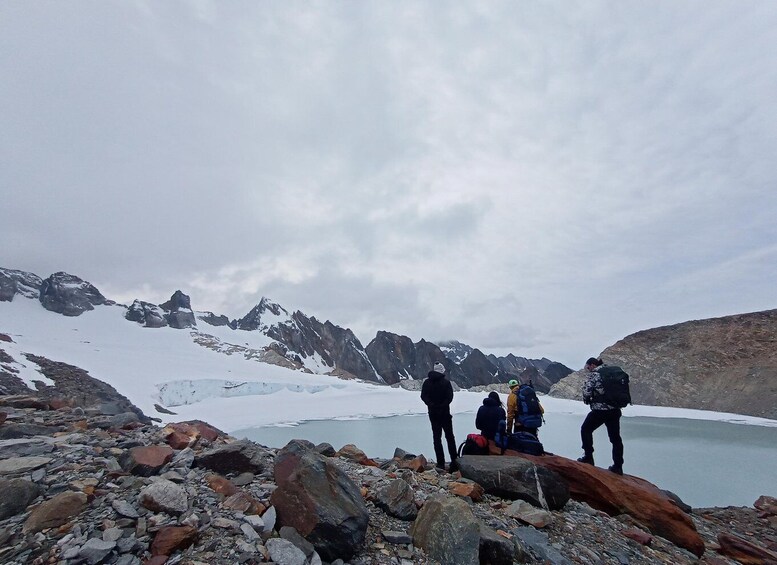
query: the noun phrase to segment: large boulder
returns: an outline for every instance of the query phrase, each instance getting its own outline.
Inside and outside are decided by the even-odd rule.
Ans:
[[[270,499],[271,504],[276,508],[278,525],[293,527],[314,546],[324,560],[331,561],[338,559],[349,560],[364,542],[369,518],[369,513],[361,495],[359,487],[330,459],[319,454],[308,443],[292,441],[278,453],[275,463],[274,475],[277,486]]]
[[[389,483],[377,489],[375,497],[375,504],[389,515],[402,520],[410,521],[415,519],[418,513],[418,510],[415,504],[413,490],[407,482],[401,479],[394,479]]]
[[[480,536],[480,524],[467,504],[462,499],[436,494],[429,498],[421,509],[410,531],[415,545],[422,548],[428,556],[444,565],[475,565],[479,563]]]
[[[0,520],[16,515],[25,510],[30,503],[42,493],[43,489],[37,484],[27,480],[21,479],[5,480],[0,478]]]
[[[209,469],[222,474],[249,472],[256,473],[261,473],[268,465],[269,454],[257,445],[249,440],[240,440],[232,443],[216,447],[205,452],[195,458],[195,466]]]
[[[503,498],[524,500],[535,506],[550,510],[560,510],[570,498],[569,488],[566,482],[559,474],[525,459],[513,457],[479,456],[467,455],[459,458],[460,471],[463,477],[470,479],[481,485],[486,492]]]
[[[70,518],[79,514],[86,508],[88,499],[87,495],[81,492],[63,492],[44,502],[36,506],[25,522],[23,528],[23,533],[36,533],[44,529],[58,527],[68,522]]]
[[[691,518],[663,491],[648,481],[629,475],[620,476],[603,469],[555,455],[532,456],[507,449],[504,457],[483,456],[484,459],[514,459],[523,460],[553,471],[565,479],[568,485],[571,498],[585,503],[612,516],[628,514],[653,533],[667,539],[676,545],[686,549],[700,557],[704,551],[704,543],[697,531]],[[498,453],[499,449],[491,442],[492,453]]]
[[[73,275],[63,272],[53,274],[41,283],[39,299],[42,305],[48,310],[68,316],[78,316],[86,311],[93,310],[94,306],[104,304],[108,301],[93,285]]]

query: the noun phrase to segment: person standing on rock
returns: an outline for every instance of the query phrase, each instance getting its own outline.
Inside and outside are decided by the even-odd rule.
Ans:
[[[428,408],[428,414],[432,429],[437,468],[445,470],[445,455],[442,444],[442,435],[444,431],[451,462],[449,472],[456,472],[458,468],[456,443],[453,432],[452,417],[450,410],[450,405],[453,399],[453,389],[449,380],[445,378],[445,366],[441,363],[435,363],[422,385],[421,398]]]
[[[581,427],[582,448],[585,454],[576,461],[594,465],[593,432],[601,426],[605,424],[612,446],[613,465],[607,469],[622,476],[623,456],[624,448],[620,432],[621,409],[603,401],[605,392],[600,371],[604,364],[602,360],[592,357],[587,360],[585,365],[588,375],[582,389],[584,402],[589,405],[591,410],[585,419]]]
[[[499,422],[506,419],[506,415],[502,402],[497,391],[491,391],[488,396],[484,399],[482,405],[478,410],[476,417],[475,426],[481,433],[486,438],[493,441],[499,428]]]

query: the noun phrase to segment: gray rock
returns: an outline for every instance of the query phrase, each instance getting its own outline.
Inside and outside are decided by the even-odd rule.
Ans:
[[[37,299],[39,296],[39,291],[42,281],[38,276],[32,273],[19,270],[0,268],[0,301],[12,301],[16,294],[29,298]]]
[[[385,530],[381,532],[382,537],[389,543],[399,545],[405,544],[409,544],[413,542],[413,538],[408,533],[388,530]]]
[[[52,461],[51,457],[33,456],[31,457],[14,457],[3,460],[0,460],[0,475],[9,475],[25,473],[46,465]]]
[[[123,529],[116,527],[111,528],[103,530],[102,537],[103,541],[110,542],[115,542],[121,538],[123,534]]]
[[[214,448],[196,457],[193,463],[198,467],[206,468],[225,475],[231,473],[249,472],[260,473],[268,466],[268,454],[256,444],[248,440],[242,440]]]
[[[133,423],[139,422],[139,418],[135,413],[131,412],[123,412],[125,413],[118,414],[111,417],[110,420],[112,427],[117,428],[122,428],[127,425]]]
[[[163,479],[159,479],[148,486],[140,492],[138,499],[141,505],[155,512],[163,511],[169,514],[176,515],[184,513],[188,508],[188,498],[185,490],[180,486],[170,481]]]
[[[0,520],[16,515],[24,511],[34,499],[35,500],[44,490],[38,485],[32,482],[21,479],[8,480],[0,479]]]
[[[413,490],[407,482],[401,479],[394,479],[387,485],[378,489],[375,498],[375,504],[391,516],[404,520],[411,521],[415,519],[418,514],[418,510],[414,500]]]
[[[492,565],[512,565],[518,556],[515,544],[510,540],[499,535],[492,529],[481,523],[479,526],[480,530],[479,557],[480,563]],[[524,562],[522,559],[518,562]]]
[[[438,493],[427,499],[410,531],[415,544],[423,549],[429,557],[438,561],[443,565],[475,565],[479,563],[480,525],[467,504],[460,498],[450,498]]]
[[[305,554],[290,541],[280,538],[270,538],[265,544],[272,560],[279,565],[305,565],[307,560]]]
[[[280,537],[289,541],[301,550],[308,559],[315,551],[314,546],[298,533],[294,527],[285,526],[280,529],[279,533]]]
[[[36,436],[50,436],[61,429],[58,427],[53,427],[24,423],[20,424],[12,423],[5,423],[0,428],[0,440],[6,440]]]
[[[482,486],[486,492],[503,498],[524,500],[535,506],[550,510],[561,510],[570,498],[568,483],[560,475],[549,469],[537,465],[520,457],[468,456],[459,457],[460,470],[463,477],[473,480]]]
[[[90,538],[80,549],[78,555],[88,563],[91,565],[95,565],[101,562],[115,547],[117,543],[105,541],[95,538]]]
[[[249,523],[244,523],[240,525],[240,529],[245,537],[249,542],[257,540],[261,537],[259,535],[256,531]]]
[[[512,534],[519,540],[539,559],[554,565],[572,565],[572,562],[563,556],[554,548],[550,545],[547,534],[539,531],[531,527],[524,527],[512,530]]]
[[[114,565],[141,565],[141,560],[137,557],[133,555],[121,555]]]

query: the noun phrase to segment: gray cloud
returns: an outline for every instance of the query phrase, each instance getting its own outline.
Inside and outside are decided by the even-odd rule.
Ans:
[[[777,163],[777,110],[771,100],[777,88],[777,62],[772,56],[777,7],[769,3],[690,2],[679,5],[635,2],[451,5],[441,2],[373,4],[158,3],[139,1],[67,5],[5,2],[0,6],[1,72],[12,79],[0,82],[0,219],[0,264],[46,275],[61,268],[83,276],[118,298],[166,299],[178,286],[191,293],[196,306],[240,316],[262,295],[354,329],[365,342],[380,328],[420,338],[459,338],[481,348],[554,358],[573,366],[627,334],[648,327],[702,317],[776,307],[773,294]]]

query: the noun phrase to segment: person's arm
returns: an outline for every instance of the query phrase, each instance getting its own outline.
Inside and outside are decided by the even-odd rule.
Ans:
[[[582,387],[582,392],[583,400],[585,404],[590,404],[592,399],[593,393],[593,373],[589,373],[587,378]]]
[[[422,401],[429,407],[431,400],[430,396],[430,392],[428,384],[428,379],[422,383],[421,397]]]
[[[515,394],[511,393],[508,395],[507,406],[507,422],[506,429],[507,433],[513,433],[513,424],[515,416],[517,409],[517,400]]]
[[[484,406],[481,406],[478,410],[477,414],[476,415],[475,425],[476,429],[483,431],[484,421]]]
[[[450,405],[453,399],[454,394],[452,384],[447,380],[445,381],[447,385],[445,388],[445,399],[444,404]]]

